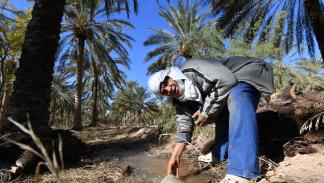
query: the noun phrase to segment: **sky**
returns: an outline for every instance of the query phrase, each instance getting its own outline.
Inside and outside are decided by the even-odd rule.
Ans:
[[[139,10],[138,15],[131,14],[129,21],[133,24],[136,28],[132,30],[126,30],[126,33],[132,37],[135,41],[132,45],[132,49],[129,49],[129,57],[131,61],[131,70],[121,69],[126,73],[127,77],[127,81],[134,80],[138,82],[142,86],[146,87],[148,78],[147,74],[147,67],[153,62],[144,63],[144,59],[147,53],[155,47],[147,47],[143,46],[143,42],[153,33],[148,28],[158,28],[169,29],[169,25],[166,23],[164,19],[160,17],[158,13],[159,9],[158,5],[156,0],[138,0],[139,6]],[[11,0],[12,4],[19,9],[27,8],[31,6],[31,3],[24,0]],[[175,5],[177,1],[175,0],[170,0],[171,4]],[[167,0],[160,0],[161,3],[165,5]],[[319,55],[318,49],[316,49],[316,55]]]
[[[147,53],[153,49],[153,47],[147,47],[143,46],[143,42],[152,34],[149,28],[168,28],[168,24],[158,15],[158,6],[155,0],[139,0],[139,10],[138,15],[131,14],[129,21],[133,24],[136,28],[132,30],[126,30],[126,33],[130,35],[135,41],[132,45],[132,49],[129,49],[129,57],[131,61],[131,70],[121,69],[126,73],[127,77],[127,81],[134,80],[138,82],[142,86],[146,87],[148,78],[147,74],[147,69],[151,62],[144,63],[144,59]],[[11,3],[19,9],[29,8],[32,4],[25,0],[12,0]],[[161,4],[164,0],[160,0]]]

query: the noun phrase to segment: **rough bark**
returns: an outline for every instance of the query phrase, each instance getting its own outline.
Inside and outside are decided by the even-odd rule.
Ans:
[[[92,93],[93,97],[93,103],[92,120],[90,126],[95,126],[97,125],[98,115],[97,105],[98,99],[98,69],[96,64],[94,60],[92,63],[94,74],[93,91]]]
[[[50,126],[55,125],[55,118],[56,104],[56,99],[54,94],[52,100],[53,102],[51,110],[52,116],[50,122]]]
[[[25,124],[27,121],[27,114],[29,114],[31,124],[39,130],[41,126],[50,129],[48,124],[49,120],[50,89],[52,78],[55,56],[58,46],[63,11],[65,4],[65,0],[58,0],[54,1],[50,0],[36,0],[32,13],[32,18],[28,24],[25,36],[25,41],[23,45],[21,57],[19,61],[19,67],[16,72],[16,79],[13,88],[13,92],[10,98],[8,109],[8,116],[21,123]],[[8,131],[17,130],[8,124]]]
[[[25,36],[25,41],[23,45],[21,57],[19,61],[19,66],[15,73],[16,79],[13,85],[13,92],[9,99],[8,112],[9,117],[22,124],[27,124],[27,113],[29,116],[29,120],[37,136],[40,137],[46,147],[51,147],[53,139],[57,139],[57,134],[52,131],[49,126],[49,114],[51,85],[55,56],[58,46],[63,12],[66,0],[35,0],[34,7],[32,13],[32,18],[28,24]],[[24,155],[21,149],[11,143],[0,139],[0,164],[7,161],[11,164],[20,156]],[[32,145],[30,138],[19,132],[18,128],[7,122],[5,125],[4,132],[9,134],[11,139],[18,141],[22,143]],[[26,164],[36,162],[32,160],[27,160]]]
[[[81,130],[82,128],[82,121],[81,117],[82,107],[82,101],[83,83],[83,63],[84,49],[85,41],[83,38],[79,38],[78,41],[78,49],[77,68],[77,82],[76,84],[77,90],[75,98],[75,107],[74,124],[72,129],[77,130]]]

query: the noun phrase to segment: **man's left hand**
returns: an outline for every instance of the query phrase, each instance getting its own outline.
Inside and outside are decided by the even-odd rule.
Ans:
[[[195,124],[201,126],[205,126],[207,123],[207,118],[204,116],[202,114],[200,110],[198,110],[193,114],[192,118],[195,120]]]

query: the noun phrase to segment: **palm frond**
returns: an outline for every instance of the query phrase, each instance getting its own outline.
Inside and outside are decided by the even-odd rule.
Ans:
[[[324,125],[324,111],[320,112],[309,119],[303,124],[300,130],[300,134],[302,134],[308,131],[309,132],[316,130],[317,130],[322,126]]]

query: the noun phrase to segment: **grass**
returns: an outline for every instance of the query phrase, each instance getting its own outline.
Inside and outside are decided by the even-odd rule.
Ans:
[[[31,152],[42,159],[43,161],[38,163],[36,167],[35,174],[35,182],[37,183],[39,182],[40,168],[42,165],[47,167],[51,174],[55,176],[57,182],[60,183],[62,182],[61,175],[64,168],[63,153],[63,145],[62,140],[60,135],[59,137],[58,152],[58,156],[53,149],[53,151],[51,157],[44,145],[34,132],[31,125],[29,121],[28,122],[28,128],[25,127],[21,124],[17,122],[10,118],[9,117],[9,121],[19,128],[22,131],[30,136],[35,144],[36,144],[37,149],[32,148],[30,145],[28,145],[9,139],[8,138],[9,142],[10,142],[15,144],[24,150],[30,151]],[[60,165],[59,163],[60,160]]]

